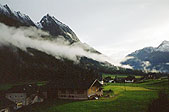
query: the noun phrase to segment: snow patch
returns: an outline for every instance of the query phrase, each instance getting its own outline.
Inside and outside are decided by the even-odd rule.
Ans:
[[[34,24],[38,27],[36,28],[42,29],[43,27],[41,23],[39,22],[38,22]]]
[[[162,42],[156,49],[156,51],[167,52],[169,52],[169,41],[166,41],[166,40]]]
[[[168,63],[165,64],[168,65],[169,65],[169,61]]]
[[[5,14],[8,15],[9,15],[9,11],[2,5],[0,3],[0,12]]]

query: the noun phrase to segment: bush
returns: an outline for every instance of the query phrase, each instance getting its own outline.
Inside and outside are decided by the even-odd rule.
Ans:
[[[164,91],[160,91],[158,95],[158,98],[152,101],[153,102],[149,105],[148,110],[147,112],[169,112],[169,93],[168,93]]]

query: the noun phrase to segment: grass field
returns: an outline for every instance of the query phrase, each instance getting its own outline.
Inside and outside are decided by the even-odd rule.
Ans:
[[[107,91],[111,89],[113,92],[113,93],[112,97],[107,97],[109,98],[104,97],[99,99],[100,100],[91,100],[81,101],[61,100],[55,100],[47,101],[41,104],[36,104],[28,108],[30,112],[146,112],[148,106],[151,102],[153,99],[157,98],[158,94],[157,94],[160,89],[162,89],[169,90],[168,84],[168,80],[167,79],[164,79],[160,80],[148,80],[143,83],[125,83],[127,84],[121,83],[110,83],[105,85],[104,87],[104,91]]]
[[[120,74],[122,75],[116,74],[111,75],[113,74],[103,74],[102,77],[104,78],[110,76],[108,77],[115,78],[116,75],[118,78],[125,78],[130,75],[124,75]],[[135,76],[135,78],[141,78],[143,76]]]

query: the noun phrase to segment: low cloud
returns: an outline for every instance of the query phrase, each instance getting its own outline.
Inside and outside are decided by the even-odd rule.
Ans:
[[[127,56],[121,61],[123,62],[127,61],[127,60],[135,58],[136,57],[131,56]]]
[[[84,43],[79,42],[75,44],[71,45],[70,45],[68,41],[67,41],[62,38],[52,39],[49,34],[41,30],[39,30],[33,27],[23,27],[21,28],[9,27],[5,25],[0,23],[0,45],[12,45],[17,47],[27,52],[27,48],[31,48],[36,49],[45,53],[53,56],[57,58],[57,59],[66,58],[75,62],[79,62],[78,57],[85,56],[92,59],[103,62],[107,62],[106,61],[111,63],[111,60],[107,57],[101,54],[93,53],[89,51],[86,51],[86,49],[93,49],[87,45],[82,44]]]

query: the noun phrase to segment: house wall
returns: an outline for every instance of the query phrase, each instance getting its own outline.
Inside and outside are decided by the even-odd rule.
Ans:
[[[125,80],[126,83],[133,83],[135,81],[133,80]]]
[[[47,90],[46,92],[42,92],[42,94],[46,100],[48,98],[47,94]]]
[[[12,101],[17,104],[17,109],[21,107],[23,106],[21,105],[26,105],[26,93],[6,93],[6,98]]]
[[[31,94],[30,96],[26,98],[26,105],[30,105],[38,102],[43,102],[44,100],[44,99],[35,94]]]
[[[98,90],[101,88],[94,86],[93,86],[89,88],[87,92],[87,96],[89,97],[94,95],[101,96],[103,95],[103,91],[102,90]]]
[[[88,99],[87,94],[87,90],[58,90],[58,98],[61,99],[70,99],[79,100],[83,100]]]
[[[58,98],[58,91],[55,87],[55,89],[49,89],[47,92],[47,98],[51,99],[56,98]]]
[[[11,109],[9,108],[3,108],[5,109],[0,109],[0,112],[13,112],[9,110]]]
[[[32,104],[39,102],[43,102],[44,100],[44,99],[40,97],[37,95],[36,95],[32,101]]]

